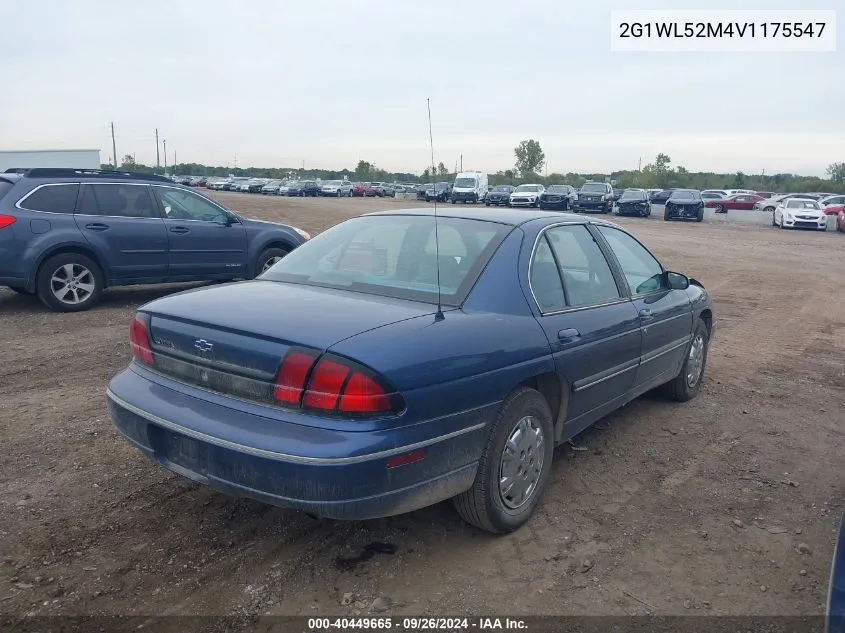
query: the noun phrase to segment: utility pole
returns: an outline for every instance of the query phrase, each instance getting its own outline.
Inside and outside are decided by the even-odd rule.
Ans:
[[[166,138],[161,141],[163,142],[164,158],[164,174],[167,175],[167,170],[166,155],[167,157],[166,148]]]
[[[155,131],[156,145],[156,165],[157,171],[160,167],[159,143],[159,137],[158,130],[156,127]]]
[[[462,154],[460,154],[460,171],[463,172],[463,165],[462,158]]]
[[[766,186],[764,185],[765,179],[765,168],[763,168],[761,178],[761,189],[762,189]]]
[[[114,125],[112,121],[111,124],[111,132],[113,147],[113,155],[114,159],[115,169],[117,169],[117,159],[115,139]]]
[[[638,161],[638,172],[641,172],[641,166],[642,158],[640,157]]]

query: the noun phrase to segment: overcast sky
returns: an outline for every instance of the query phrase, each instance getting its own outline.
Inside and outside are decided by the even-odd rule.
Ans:
[[[155,163],[155,127],[167,141],[168,161],[229,165],[252,166],[354,167],[359,157],[391,171],[420,172],[430,161],[425,98],[431,97],[435,158],[452,168],[462,153],[464,169],[500,170],[514,165],[513,149],[521,139],[537,138],[546,152],[549,172],[606,172],[646,164],[661,150],[689,170],[822,174],[829,162],[845,160],[845,49],[840,35],[837,53],[610,53],[610,11],[617,9],[796,9],[796,1],[563,0],[425,0],[252,0],[241,2],[174,0],[127,3],[103,0],[30,0],[4,10],[0,102],[0,149],[99,148],[104,162],[111,156],[110,120],[115,122],[118,155],[135,154],[138,162]],[[841,0],[813,0],[812,9],[842,9]]]

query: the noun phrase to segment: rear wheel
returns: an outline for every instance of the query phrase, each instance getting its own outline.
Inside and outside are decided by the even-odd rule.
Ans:
[[[256,264],[256,276],[257,276],[265,272],[289,253],[286,249],[273,247],[266,249],[260,254]]]
[[[715,214],[716,213],[726,213],[724,205],[718,204],[714,207]]]
[[[101,295],[104,285],[102,272],[97,264],[88,257],[77,253],[62,253],[47,260],[39,268],[36,280],[37,295],[46,306],[56,311],[70,312],[87,310],[97,303]]]
[[[550,473],[553,454],[553,432],[552,417],[547,402],[538,391],[528,388],[520,388],[506,399],[489,433],[473,485],[470,489],[454,498],[454,504],[461,517],[470,524],[492,533],[506,533],[517,529],[529,519],[539,500]]]
[[[699,319],[696,325],[684,362],[678,375],[664,386],[668,396],[679,402],[689,401],[698,394],[706,363],[709,340],[709,333],[703,320]]]

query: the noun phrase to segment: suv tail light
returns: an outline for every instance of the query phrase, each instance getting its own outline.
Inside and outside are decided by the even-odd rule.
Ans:
[[[317,354],[311,351],[293,350],[285,356],[278,373],[274,393],[277,402],[331,414],[352,417],[361,417],[369,415],[385,415],[399,412],[405,407],[400,395],[387,385],[386,381],[368,369],[354,362],[329,354],[323,356],[317,361]]]
[[[10,215],[6,215],[0,214],[0,230],[15,223],[16,221],[16,217]]]
[[[130,325],[130,345],[132,356],[150,367],[153,363],[153,353],[151,348],[147,323],[140,315],[136,315]]]

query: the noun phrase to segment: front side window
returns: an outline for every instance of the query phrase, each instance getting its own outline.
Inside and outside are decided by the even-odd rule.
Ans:
[[[225,211],[202,197],[189,191],[167,187],[156,187],[156,191],[161,202],[166,218],[176,220],[190,220],[223,223],[229,220],[229,216]]]
[[[634,238],[623,231],[615,228],[599,225],[598,229],[605,238],[618,261],[632,293],[638,295],[666,289],[663,274],[663,268],[654,256]]]
[[[76,205],[79,186],[78,184],[55,184],[41,186],[26,197],[19,203],[22,208],[33,211],[41,211],[65,214],[72,214]],[[2,198],[2,185],[8,181],[0,181],[0,198]],[[10,189],[12,184],[8,183]]]
[[[76,214],[97,216],[143,218],[159,218],[160,215],[153,202],[148,185],[113,184],[109,183],[82,184]]]
[[[435,242],[434,218],[427,216],[398,216],[361,217],[346,221],[322,233],[299,247],[262,275],[262,279],[349,290],[376,295],[430,302],[437,301],[439,271],[442,300],[449,305],[458,305],[463,301],[483,268],[511,227],[494,223],[468,219],[438,218],[438,242]]]
[[[563,283],[566,305],[570,307],[580,307],[605,303],[621,297],[610,267],[604,255],[585,225],[570,225],[549,229],[545,234],[555,258]]]

